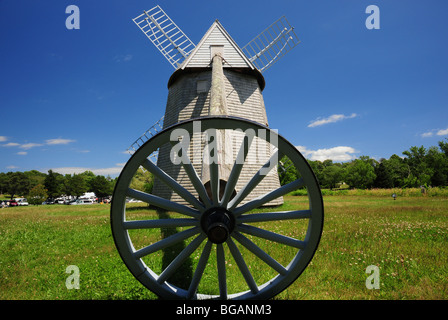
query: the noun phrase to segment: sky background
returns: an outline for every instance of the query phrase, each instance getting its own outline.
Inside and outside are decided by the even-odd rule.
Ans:
[[[434,146],[448,137],[448,28],[447,24],[448,0],[391,0],[245,1],[213,1],[193,0],[189,1],[47,0],[0,0],[0,172],[38,170],[46,173],[49,169],[65,174],[91,170],[96,174],[117,176],[130,156],[125,150],[144,132],[164,115],[168,91],[167,82],[174,69],[136,26],[131,19],[159,4],[196,45],[216,18],[241,48],[283,14],[293,26],[301,43],[263,74],[267,85],[263,92],[269,125],[299,148],[308,159],[346,161],[365,155],[379,159],[399,154],[413,146]],[[65,12],[68,5],[78,5],[80,12],[80,29],[67,30],[65,22],[69,15]],[[367,30],[365,23],[370,14],[365,12],[368,5],[377,5],[380,10],[380,30]]]

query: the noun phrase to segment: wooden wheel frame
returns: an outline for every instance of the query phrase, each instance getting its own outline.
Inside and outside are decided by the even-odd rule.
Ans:
[[[322,234],[324,215],[323,201],[319,185],[307,161],[294,146],[276,132],[255,122],[229,116],[215,116],[188,120],[169,127],[154,136],[134,153],[121,172],[114,191],[111,208],[111,226],[115,244],[122,259],[135,278],[160,297],[166,299],[269,299],[286,289],[302,274],[315,254]],[[236,158],[243,161],[235,161],[225,186],[219,183],[219,164],[210,161],[210,181],[211,195],[206,190],[196,171],[190,162],[186,151],[182,149],[180,157],[184,160],[178,165],[183,167],[199,197],[195,196],[152,162],[148,157],[166,143],[174,143],[170,140],[173,132],[187,132],[192,135],[195,129],[194,121],[200,121],[202,133],[208,130],[238,130],[246,133]],[[259,139],[264,139],[277,149],[270,159],[250,180],[246,185],[235,193],[235,188],[244,165],[253,136],[246,134],[253,131]],[[286,156],[299,173],[300,178],[254,199],[245,200],[265,176],[266,167],[275,168],[282,156]],[[141,165],[190,204],[186,205],[130,188],[131,180]],[[308,197],[304,204],[306,208],[295,208],[289,211],[267,212],[258,208],[270,201],[300,188],[306,188]],[[128,197],[140,200],[163,210],[176,213],[175,217],[163,217],[140,220],[130,219],[126,211],[126,201]],[[185,246],[163,270],[148,266],[143,259],[151,259],[151,255],[171,247],[180,242],[187,242]],[[182,230],[160,240],[145,244],[137,249],[132,230],[158,230],[163,228],[178,228]],[[170,278],[193,254],[198,258],[188,285],[181,287],[170,283]],[[216,281],[216,292],[201,292],[200,282],[207,271],[207,281]],[[234,276],[229,271],[228,259],[233,259],[232,271],[243,277],[244,289],[233,285]],[[270,253],[269,246],[278,246],[289,252],[272,257],[278,250]],[[303,231],[301,235],[290,236],[291,231],[299,225]],[[245,263],[250,253],[251,265]],[[276,226],[274,231],[265,228]],[[288,228],[286,232],[277,229]],[[263,131],[267,134],[257,134]],[[260,272],[253,271],[260,268]]]

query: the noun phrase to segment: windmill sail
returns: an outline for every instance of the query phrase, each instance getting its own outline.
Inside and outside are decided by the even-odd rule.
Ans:
[[[133,21],[165,57],[176,70],[195,47],[193,43],[158,5],[153,8],[134,18]]]
[[[257,68],[260,72],[264,72],[289,51],[301,42],[300,41],[294,31],[285,17],[283,16],[276,21],[246,45],[242,49],[249,59]]]

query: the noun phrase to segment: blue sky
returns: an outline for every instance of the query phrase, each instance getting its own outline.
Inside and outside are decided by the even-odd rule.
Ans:
[[[138,137],[164,114],[167,95],[167,82],[174,69],[132,22],[132,18],[159,4],[196,45],[214,21],[218,19],[237,43],[242,47],[275,20],[285,14],[302,42],[265,73],[266,87],[263,93],[270,127],[276,129],[301,150],[309,159],[347,161],[366,154],[377,159],[397,154],[415,145],[429,147],[448,137],[448,28],[446,24],[447,0],[391,0],[247,1],[192,1],[44,0],[40,1],[0,0],[0,172],[38,170],[46,173],[49,168],[65,174],[90,170],[97,174],[117,176],[130,155],[124,152]],[[78,5],[80,12],[80,29],[68,30],[65,24],[68,15],[65,11],[68,5]],[[380,10],[380,29],[368,30],[364,24],[369,15],[365,12],[368,5],[376,5]]]

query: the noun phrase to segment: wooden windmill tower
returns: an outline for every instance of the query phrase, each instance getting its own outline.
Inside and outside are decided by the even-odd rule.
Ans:
[[[218,20],[214,22],[196,46],[168,16],[160,7],[156,6],[133,19],[135,23],[172,65],[175,69],[168,82],[168,98],[164,117],[163,129],[182,121],[212,115],[227,115],[247,119],[268,126],[268,122],[262,92],[265,86],[265,81],[262,73],[299,42],[292,28],[284,17],[280,18],[254,39],[241,49]],[[157,165],[190,192],[195,195],[195,190],[189,181],[186,172],[180,166],[173,166],[170,156],[171,145],[167,144],[158,149]],[[247,183],[250,178],[271,155],[273,151],[261,142],[253,144],[250,153],[252,161],[243,168],[240,179],[235,187],[235,193]],[[222,132],[220,136],[220,181],[224,186],[230,169],[226,169],[224,158],[229,158],[232,164],[238,150],[232,146],[240,144],[243,135]],[[190,158],[194,159],[193,164],[206,188],[210,174],[203,164],[204,137],[193,137],[196,141],[189,150]],[[252,191],[246,202],[280,186],[276,170],[271,170],[267,177]],[[153,194],[163,198],[185,204],[183,199],[166,185],[155,179]],[[281,197],[266,205],[278,205],[284,203]]]

